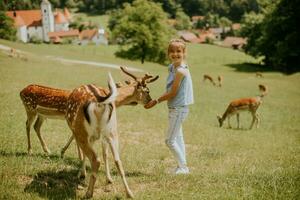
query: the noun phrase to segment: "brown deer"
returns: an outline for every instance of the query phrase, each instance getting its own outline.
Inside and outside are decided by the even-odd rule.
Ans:
[[[30,133],[31,125],[37,116],[36,122],[35,120],[34,128],[37,134],[43,149],[45,153],[49,154],[50,152],[41,134],[41,127],[46,118],[55,119],[64,119],[66,108],[67,100],[71,91],[53,88],[37,85],[29,85],[20,92],[20,96],[25,108],[27,116],[26,127],[28,146],[28,153],[31,154],[32,152]],[[136,105],[140,97],[144,97],[151,98],[149,94],[149,90],[145,84],[150,83],[158,79],[158,76],[154,77],[149,75],[139,78],[130,73],[123,67],[121,67],[122,71],[126,74],[133,78],[135,80],[126,81],[124,85],[122,84],[116,84],[119,91],[119,95],[117,97],[117,101],[116,106],[127,105]],[[74,137],[72,135],[68,142],[62,150],[61,155],[63,156],[66,150],[70,144]],[[107,90],[102,87],[103,95],[107,95]]]
[[[228,127],[231,128],[230,122],[230,118],[232,115],[236,115],[237,119],[237,126],[238,130],[240,128],[239,113],[242,111],[248,111],[251,113],[252,117],[252,122],[249,129],[252,129],[253,126],[256,121],[256,125],[257,129],[260,121],[257,112],[257,110],[262,103],[263,98],[267,93],[267,87],[263,85],[259,85],[259,89],[261,93],[261,95],[255,97],[249,98],[243,98],[232,101],[228,106],[226,110],[222,116],[217,116],[217,117],[220,127],[222,127],[223,123],[226,118],[228,119]]]
[[[45,153],[49,154],[50,152],[41,134],[40,130],[43,123],[47,118],[61,119],[65,119],[65,115],[67,100],[71,91],[64,90],[60,89],[57,89],[39,85],[29,85],[20,92],[20,96],[26,111],[27,116],[26,127],[28,146],[28,153],[31,154],[32,150],[30,132],[31,126],[35,119],[34,127],[43,149]]]
[[[260,72],[256,72],[256,77],[260,77],[263,78],[263,74]]]
[[[221,87],[222,87],[223,83],[223,76],[220,75],[217,77],[218,81],[218,86]]]
[[[203,77],[203,81],[204,83],[207,79],[208,80],[215,86],[216,84],[211,76],[207,74],[204,74]]]
[[[77,145],[79,146],[83,153],[84,158],[86,157],[90,160],[92,173],[91,172],[88,188],[85,197],[90,199],[93,195],[94,187],[98,170],[100,165],[100,161],[94,147],[94,143],[101,138],[103,140],[109,144],[117,167],[120,173],[128,196],[133,197],[132,193],[128,186],[123,168],[118,151],[118,144],[117,123],[115,102],[118,91],[115,84],[110,74],[109,75],[109,92],[105,97],[103,94],[95,85],[84,85],[73,90],[68,99],[67,103],[67,107],[65,115],[66,120],[76,140]]]
[[[122,67],[123,72],[135,79],[136,83],[128,90],[123,89],[118,91],[110,75],[109,78],[109,92],[107,96],[103,96],[104,90],[93,85],[88,85],[82,86],[73,90],[68,99],[66,112],[65,116],[69,126],[72,131],[77,143],[82,151],[84,158],[81,173],[85,175],[85,156],[90,160],[92,171],[90,178],[88,189],[85,196],[89,198],[93,196],[94,186],[96,179],[96,174],[100,165],[100,162],[93,146],[95,141],[101,138],[102,140],[104,156],[105,154],[106,156],[108,144],[110,146],[115,162],[117,168],[120,174],[128,197],[134,197],[128,186],[122,164],[119,156],[118,147],[117,120],[116,119],[116,104],[135,104],[140,103],[146,105],[151,99],[149,93],[149,89],[145,87],[147,82],[152,82],[159,77],[152,78],[152,76],[146,75],[142,78],[138,78],[128,72]],[[117,93],[120,92],[121,99],[117,100]],[[135,93],[139,93],[138,98],[134,97]],[[141,93],[140,89],[145,91],[145,93]],[[106,158],[103,159],[106,163]],[[109,174],[109,168],[107,171]]]

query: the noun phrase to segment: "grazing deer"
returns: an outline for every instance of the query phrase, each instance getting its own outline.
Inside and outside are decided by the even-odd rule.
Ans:
[[[240,128],[239,113],[242,111],[248,111],[251,113],[252,117],[252,122],[249,129],[252,129],[253,126],[256,121],[256,125],[257,129],[260,121],[257,113],[256,112],[260,105],[261,105],[263,97],[267,94],[267,87],[263,85],[259,85],[259,89],[261,93],[262,94],[256,97],[238,99],[231,102],[222,116],[217,116],[217,118],[219,122],[220,127],[222,127],[223,123],[226,118],[228,119],[228,127],[231,128],[230,122],[230,118],[231,116],[236,114],[237,118],[237,128]]]
[[[221,87],[222,87],[223,81],[223,76],[220,75],[217,77],[218,81],[218,86]]]
[[[216,84],[213,79],[210,75],[204,74],[203,77],[203,81],[204,83],[207,79],[208,80],[215,86]]]
[[[263,74],[260,72],[256,72],[256,77],[260,77],[263,78]]]
[[[12,48],[10,50],[9,57],[17,57],[18,55],[16,49]]]

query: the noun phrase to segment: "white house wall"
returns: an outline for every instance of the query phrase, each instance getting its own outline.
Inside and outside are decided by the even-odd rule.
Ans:
[[[17,29],[17,35],[18,39],[25,43],[28,42],[27,29],[25,25],[20,27]]]
[[[60,24],[55,24],[55,31],[68,31],[69,29],[69,23],[64,23]]]
[[[32,38],[33,36],[36,37],[36,38],[41,40],[44,41],[43,36],[43,30],[41,26],[37,26],[39,27],[28,27],[27,31],[29,38]]]

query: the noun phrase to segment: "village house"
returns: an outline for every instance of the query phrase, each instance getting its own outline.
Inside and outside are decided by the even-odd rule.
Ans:
[[[233,37],[229,36],[231,37],[226,37],[222,43],[221,46],[227,47],[235,49],[242,49],[242,48],[247,42],[245,38],[239,37]]]
[[[35,40],[46,42],[50,42],[55,44],[66,43],[82,44],[95,43],[96,45],[101,44],[108,44],[107,35],[103,28],[99,28],[101,29],[84,30],[80,32],[76,29],[70,29],[69,26],[72,20],[72,16],[66,7],[63,11],[56,10],[52,13],[51,3],[47,0],[42,0],[40,10],[24,10],[10,11],[6,12],[7,16],[8,16],[14,20],[14,24],[17,29],[17,38],[21,41],[26,43]]]
[[[50,42],[49,33],[58,32],[69,31],[69,24],[71,20],[71,16],[68,10],[65,8],[63,12],[57,10],[54,12],[52,12],[51,5],[48,0],[42,0],[40,10],[26,10],[10,11],[6,12],[7,16],[11,17],[14,21],[14,25],[16,26],[17,30],[17,35],[18,39],[24,42],[29,42],[33,38],[46,42]]]

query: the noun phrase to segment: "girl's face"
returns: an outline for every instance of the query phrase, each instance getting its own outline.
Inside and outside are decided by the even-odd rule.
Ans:
[[[174,65],[177,66],[181,64],[183,62],[185,54],[184,48],[180,45],[173,45],[171,46],[170,46],[168,54],[169,58]]]

